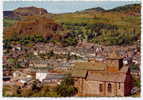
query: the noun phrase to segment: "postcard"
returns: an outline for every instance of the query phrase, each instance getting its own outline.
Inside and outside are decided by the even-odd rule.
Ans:
[[[2,82],[3,80],[2,95],[4,97],[140,97],[141,89],[141,17],[141,1],[112,1],[108,0],[104,1],[36,1],[14,1],[3,1],[3,65],[2,69],[3,73]]]

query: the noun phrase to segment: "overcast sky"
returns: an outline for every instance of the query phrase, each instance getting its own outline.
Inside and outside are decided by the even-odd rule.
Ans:
[[[33,6],[41,8],[43,8],[47,9],[48,12],[53,13],[61,13],[72,12],[79,11],[90,8],[101,7],[105,9],[111,9],[116,7],[121,6],[128,4],[141,3],[138,1],[107,1],[109,2],[105,1],[83,1],[85,2],[81,1],[73,1],[75,2],[71,1],[5,1],[3,7],[4,11],[7,10],[13,10],[19,7],[24,7]]]

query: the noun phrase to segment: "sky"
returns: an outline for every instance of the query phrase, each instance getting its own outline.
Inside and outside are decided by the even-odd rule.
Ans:
[[[140,1],[5,1],[3,5],[3,9],[4,11],[9,10],[13,10],[20,7],[25,7],[34,6],[39,8],[43,8],[48,9],[46,10],[50,13],[66,13],[70,12],[81,11],[85,9],[99,7],[101,7],[105,9],[111,9],[116,7],[125,5],[129,4],[140,3]]]

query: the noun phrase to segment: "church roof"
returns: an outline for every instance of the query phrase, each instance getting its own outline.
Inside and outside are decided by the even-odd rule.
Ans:
[[[106,64],[102,63],[104,62],[99,62],[92,61],[88,62],[76,62],[75,65],[71,71],[72,77],[85,77],[87,72],[87,71],[91,70],[100,71],[104,71],[106,67]]]
[[[124,82],[126,78],[126,74],[129,68],[128,66],[123,66],[119,71],[115,72],[109,72],[106,70],[107,66],[104,62],[94,61],[87,61],[85,62],[76,62],[72,70],[71,69],[71,73],[72,77],[77,77],[86,78],[87,80],[98,81],[107,81],[120,82]]]
[[[126,74],[124,73],[117,72],[115,73],[114,71],[114,73],[102,71],[102,72],[95,71],[97,72],[93,71],[95,72],[88,72],[87,80],[97,81],[101,81],[114,82],[124,82],[126,79]]]
[[[101,71],[105,70],[106,66],[107,68],[106,64],[105,64],[102,62],[91,61],[89,62],[76,62],[74,68],[72,69],[77,70],[94,70]]]

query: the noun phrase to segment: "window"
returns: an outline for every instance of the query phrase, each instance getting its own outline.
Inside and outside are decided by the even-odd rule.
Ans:
[[[120,82],[119,84],[119,90],[120,88]]]
[[[99,84],[99,91],[102,92],[103,92],[103,84]]]
[[[112,87],[110,83],[108,85],[108,92],[112,92]]]

